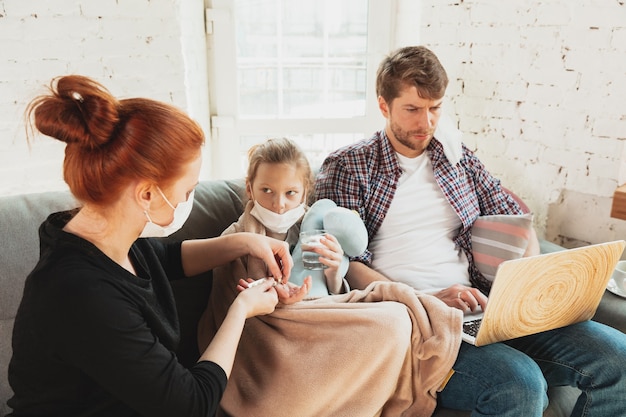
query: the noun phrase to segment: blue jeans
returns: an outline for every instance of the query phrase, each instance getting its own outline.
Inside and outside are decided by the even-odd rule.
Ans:
[[[462,342],[454,368],[455,372],[438,398],[438,403],[445,408],[472,411],[472,416],[483,416],[540,417],[548,404],[547,386],[574,386],[582,390],[571,416],[603,417],[612,416],[626,416],[626,334],[597,322],[587,321],[566,327],[501,343],[478,347]]]

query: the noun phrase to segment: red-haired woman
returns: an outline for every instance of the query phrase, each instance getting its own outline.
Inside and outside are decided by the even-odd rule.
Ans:
[[[213,416],[226,385],[246,317],[272,312],[279,298],[270,281],[240,292],[217,335],[191,370],[181,366],[173,352],[179,338],[178,319],[169,280],[192,276],[247,254],[264,259],[275,277],[289,276],[291,265],[287,243],[254,234],[236,234],[210,239],[167,244],[158,239],[143,238],[167,236],[180,228],[188,216],[199,175],[204,137],[200,127],[181,111],[161,102],[139,98],[117,100],[101,85],[83,76],[66,76],[53,80],[50,93],[32,101],[27,112],[40,132],[66,143],[64,178],[82,207],[76,210],[52,214],[40,227],[41,255],[38,264],[27,279],[13,334],[13,353],[8,376],[15,395],[8,401],[14,416]],[[275,254],[282,260],[283,272],[275,261]]]

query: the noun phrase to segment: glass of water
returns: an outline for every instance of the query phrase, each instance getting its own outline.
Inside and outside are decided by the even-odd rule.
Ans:
[[[321,247],[325,246],[319,240],[326,234],[326,230],[320,229],[315,230],[306,231],[300,233],[300,240],[302,252],[303,264],[304,269],[317,270],[327,268],[327,266],[321,263],[319,260],[320,255],[309,250],[315,247]]]

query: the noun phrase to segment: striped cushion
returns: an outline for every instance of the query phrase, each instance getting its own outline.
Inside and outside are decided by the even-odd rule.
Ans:
[[[532,225],[532,214],[524,214],[522,215],[496,215],[480,216],[475,222],[472,228],[472,252],[476,266],[486,279],[493,281],[497,268],[502,261],[521,258],[526,250]]]

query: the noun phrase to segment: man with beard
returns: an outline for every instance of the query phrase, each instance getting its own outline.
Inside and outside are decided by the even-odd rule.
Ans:
[[[386,119],[385,128],[371,137],[331,153],[324,162],[316,179],[315,198],[330,198],[340,206],[358,211],[367,226],[370,243],[365,254],[352,260],[346,277],[352,288],[364,288],[373,281],[398,281],[434,295],[450,307],[468,311],[486,307],[490,284],[476,268],[471,251],[471,227],[479,215],[522,214],[521,208],[469,149],[461,142],[460,132],[440,116],[449,77],[437,58],[428,48],[417,46],[401,48],[382,61],[378,70],[376,87],[380,111]],[[548,403],[546,392],[549,386],[576,385],[582,392],[573,411],[572,416],[592,415],[607,416],[626,415],[626,403],[622,398],[626,388],[626,334],[591,320],[555,330],[480,347],[462,342],[451,376],[439,394],[438,403],[447,408],[473,411],[472,416],[541,416]],[[539,247],[536,235],[532,231],[527,255],[538,254]]]

